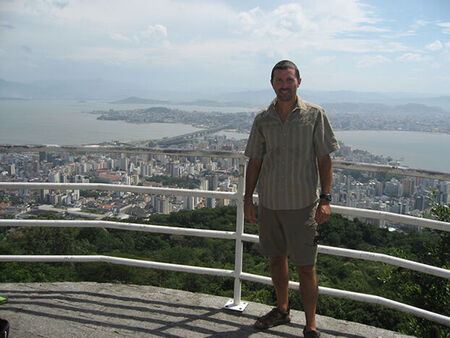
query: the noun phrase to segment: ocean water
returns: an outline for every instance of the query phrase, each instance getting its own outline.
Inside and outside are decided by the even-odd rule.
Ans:
[[[356,130],[358,131],[335,131],[336,137],[346,145],[356,149],[366,150],[373,154],[378,155],[390,156],[394,159],[399,160],[402,165],[413,168],[439,171],[444,172],[450,172],[450,134],[420,132],[398,131]]]
[[[188,133],[199,129],[189,125],[178,123],[131,124],[123,121],[111,121],[97,120],[98,115],[88,114],[94,110],[129,109],[142,108],[142,105],[114,105],[106,102],[94,101],[50,100],[0,100],[0,143],[21,145],[26,144],[43,144],[76,145],[98,143],[106,141],[133,141],[151,139],[156,139]]]
[[[450,134],[431,133],[421,132],[397,131],[359,130],[344,131],[334,130],[337,139],[353,149],[365,150],[375,155],[389,156],[399,161],[402,166],[406,166],[412,168],[446,172],[450,172]],[[238,140],[248,138],[248,134],[231,131],[220,131],[218,134],[227,136],[227,138],[233,138]]]
[[[92,110],[126,109],[136,109],[150,106],[141,104],[131,105],[120,105],[99,101],[49,100],[0,100],[0,144],[44,144],[77,145],[97,143],[107,141],[131,141],[163,138],[192,132],[198,129],[189,125],[174,123],[132,124],[121,121],[111,121],[97,120],[97,115],[89,114]],[[354,149],[366,150],[377,155],[391,156],[403,165],[413,168],[450,172],[450,134],[443,134],[401,131],[367,131],[335,131],[337,138]],[[173,106],[175,108],[186,110],[235,112],[242,111],[248,111],[248,108],[231,108],[227,110],[217,107]],[[220,134],[225,135],[229,138],[244,139],[249,136],[244,133],[239,133],[232,131],[221,131]]]

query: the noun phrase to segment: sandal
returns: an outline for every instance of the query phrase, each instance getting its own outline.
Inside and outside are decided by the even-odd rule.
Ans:
[[[317,330],[312,330],[306,331],[306,326],[303,331],[303,334],[305,338],[313,338],[320,337],[320,332]]]
[[[282,311],[277,308],[273,308],[270,312],[265,315],[261,317],[255,322],[254,326],[256,329],[263,330],[276,326],[290,322],[291,318],[289,312],[290,314],[289,308],[287,312]]]

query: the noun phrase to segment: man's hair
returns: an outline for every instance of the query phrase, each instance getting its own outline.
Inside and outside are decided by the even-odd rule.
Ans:
[[[271,81],[273,81],[273,78],[275,70],[283,70],[291,68],[295,70],[296,76],[299,80],[300,76],[300,74],[298,69],[296,65],[291,61],[287,60],[281,60],[283,61],[279,61],[273,68],[271,74]]]

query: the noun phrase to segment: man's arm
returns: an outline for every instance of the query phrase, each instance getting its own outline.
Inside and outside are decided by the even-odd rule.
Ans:
[[[253,192],[254,192],[261,168],[262,163],[262,159],[250,158],[248,164],[246,174],[245,190],[244,203],[244,215],[251,223],[256,224],[256,215],[254,206],[253,201]]]
[[[321,191],[322,194],[330,194],[332,186],[332,163],[331,159],[329,155],[319,156],[318,155],[317,160],[318,168],[320,177]],[[321,199],[318,206],[315,217],[316,223],[320,224],[324,223],[328,218],[331,212],[330,201],[323,199]]]

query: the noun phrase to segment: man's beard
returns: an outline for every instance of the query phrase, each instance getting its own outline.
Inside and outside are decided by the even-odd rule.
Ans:
[[[281,90],[278,90],[277,95],[278,100],[286,102],[292,100],[294,96],[294,94],[291,89],[283,90],[279,89]]]

